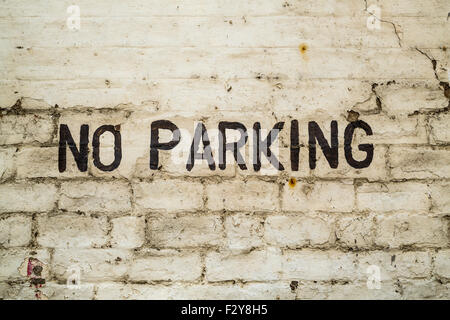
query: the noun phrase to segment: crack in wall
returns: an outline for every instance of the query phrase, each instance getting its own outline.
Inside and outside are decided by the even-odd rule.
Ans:
[[[393,26],[393,29],[395,34],[397,38],[399,47],[402,47],[402,41],[396,26],[395,23],[392,22],[387,20],[384,20],[378,17],[374,14],[368,11],[367,0],[364,0],[365,6],[365,7],[364,11],[375,18],[381,22],[389,24]]]

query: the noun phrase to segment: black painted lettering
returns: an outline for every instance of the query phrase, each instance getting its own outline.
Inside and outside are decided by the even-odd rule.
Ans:
[[[191,146],[190,153],[186,167],[187,171],[191,171],[195,163],[195,159],[206,159],[208,163],[210,170],[215,170],[216,167],[215,164],[211,149],[210,142],[206,128],[203,123],[199,123],[196,127],[193,140]],[[198,151],[200,140],[202,141],[204,150],[203,153],[199,153]]]
[[[331,168],[338,168],[338,129],[337,122],[333,120],[331,123],[331,148],[327,141],[324,137],[323,133],[319,126],[316,122],[312,121],[308,123],[309,141],[309,163],[310,169],[315,169],[316,165],[316,138]]]
[[[180,142],[181,136],[180,132],[177,126],[173,123],[167,120],[158,120],[151,123],[151,132],[150,155],[150,169],[154,170],[158,170],[159,156],[159,150],[171,150]],[[159,129],[164,129],[172,131],[172,140],[168,142],[162,143],[159,140]]]
[[[226,167],[226,151],[228,150],[233,152],[234,157],[238,164],[241,170],[247,170],[247,168],[244,159],[240,153],[238,149],[244,146],[248,139],[248,136],[246,128],[244,125],[238,122],[219,122],[218,128],[219,130],[219,168],[223,171]],[[238,130],[241,134],[240,138],[237,142],[229,143],[226,142],[226,129]]]
[[[265,140],[261,140],[261,136],[260,129],[261,131],[261,126],[259,122],[255,122],[253,128],[254,132],[253,149],[253,166],[255,171],[259,171],[261,167],[261,152],[265,155],[269,161],[276,169],[280,171],[284,170],[283,166],[272,152],[270,147],[277,137],[279,132],[284,128],[284,122],[279,122],[275,124],[268,134]]]
[[[290,140],[290,155],[291,167],[292,171],[298,171],[299,163],[300,146],[299,143],[299,132],[298,121],[296,120],[292,120],[291,123]]]
[[[103,125],[94,132],[92,144],[93,144],[93,153],[94,165],[99,169],[103,171],[112,171],[117,168],[120,164],[122,157],[121,139],[120,126],[116,127],[120,130],[116,130],[115,126],[111,125]],[[110,165],[105,165],[101,162],[100,157],[100,136],[107,131],[112,133],[114,137],[114,160]]]
[[[68,145],[73,155],[77,165],[78,169],[82,172],[88,171],[87,170],[88,155],[89,147],[88,149],[89,137],[88,139],[89,131],[89,126],[86,124],[81,125],[80,132],[80,150],[78,150],[67,125],[62,123],[60,126],[59,153],[58,151],[58,166],[59,172],[64,172],[66,169],[66,144]]]
[[[373,144],[362,144],[358,145],[358,149],[367,153],[367,155],[365,159],[361,161],[358,161],[353,158],[351,145],[355,128],[360,128],[364,130],[367,135],[372,135],[372,129],[368,124],[361,120],[357,120],[348,124],[345,130],[344,137],[344,143],[345,157],[348,164],[354,168],[358,168],[359,169],[368,167],[371,163],[373,159],[374,153],[374,148]]]

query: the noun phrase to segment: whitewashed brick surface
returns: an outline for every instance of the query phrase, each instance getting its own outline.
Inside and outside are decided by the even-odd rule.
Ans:
[[[69,0],[5,0],[0,2],[0,243],[0,299],[153,299],[450,299],[450,155],[449,102],[450,2],[445,0],[340,0],[185,0],[76,1],[81,13],[79,30],[70,30],[67,25]],[[250,140],[242,151],[248,170],[241,170],[228,150],[226,170],[218,169],[218,125],[220,121],[239,121],[246,126]],[[108,123],[122,134],[122,159],[119,168],[107,173],[94,166],[92,141],[95,129]],[[286,170],[274,171],[263,154],[261,172],[253,171],[251,129],[257,120],[266,131],[277,122],[286,122],[277,139],[278,158]],[[338,168],[332,169],[318,146],[316,169],[309,169],[308,122],[316,121],[329,142],[331,119],[338,122]],[[183,129],[180,144],[170,151],[159,151],[159,170],[149,170],[150,123],[165,118]],[[87,171],[80,172],[69,149],[65,172],[58,171],[59,125],[67,124],[78,147],[81,124],[89,125]],[[371,125],[372,136],[357,128],[351,145],[357,161],[365,157],[358,144],[374,144],[374,156],[369,168],[352,168],[345,159],[344,129],[357,118]],[[216,168],[210,171],[205,161],[196,159],[193,171],[185,170],[196,122],[202,121],[207,127]],[[290,120],[299,120],[300,169],[293,172],[290,165]],[[106,132],[100,139],[100,157],[106,165],[114,160],[113,136]],[[28,264],[42,265],[44,286],[36,289],[27,273]],[[366,9],[373,4],[380,9],[379,29],[368,28],[368,21],[376,19]],[[379,290],[368,287],[373,266],[380,271]],[[69,286],[79,271],[80,286]],[[161,140],[169,141],[172,135],[161,132]]]

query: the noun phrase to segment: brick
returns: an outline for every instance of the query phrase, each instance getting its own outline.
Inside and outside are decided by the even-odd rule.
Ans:
[[[17,149],[18,148],[1,148],[0,151],[0,181],[3,181],[8,179],[14,176],[15,170],[15,164],[14,155]]]
[[[126,43],[129,47],[174,46],[174,39],[178,40],[177,45],[188,47],[202,46],[209,47],[225,46],[230,47],[239,47],[245,44],[250,47],[292,47],[298,44],[298,39],[289,36],[289,32],[303,32],[302,40],[311,44],[315,47],[333,47],[340,46],[353,47],[360,45],[367,47],[396,47],[398,41],[389,28],[383,28],[375,33],[366,28],[366,18],[361,16],[355,17],[314,17],[289,15],[284,17],[256,16],[249,16],[244,19],[234,19],[232,26],[222,18],[223,13],[212,16],[166,17],[153,16],[152,29],[155,34],[165,34],[164,38],[160,36],[150,38],[141,36],[132,30],[141,30],[149,26],[147,19],[137,18],[132,21],[125,20],[129,17],[115,16],[116,23],[120,23],[120,28],[116,27],[114,37],[107,37],[96,34],[92,35],[86,34],[79,42],[80,46],[85,46],[95,41],[98,46],[107,47],[125,45],[120,39],[127,38]],[[70,46],[73,40],[64,38],[58,42],[52,35],[58,32],[59,25],[55,23],[48,23],[47,34],[44,34],[44,25],[39,21],[31,20],[30,25],[20,28],[27,33],[30,40],[29,46],[38,46],[37,40],[44,41],[50,46],[55,47]],[[108,20],[88,19],[83,26],[88,30],[94,28],[100,24],[102,28],[109,29],[114,27],[113,22]],[[428,17],[428,27],[439,31],[439,21],[432,21]],[[189,34],[181,38],[177,32],[178,26],[184,30],[189,30]],[[411,29],[412,19],[401,20]],[[318,34],[328,32],[329,36],[314,37],[314,31]],[[439,45],[446,39],[438,36],[432,37],[436,42],[443,38]],[[14,33],[9,37],[20,38],[20,34]],[[5,22],[5,26],[12,27]],[[301,29],[299,25],[306,26]],[[279,3],[280,8],[284,3]],[[246,32],[242,32],[244,27]]]
[[[413,281],[409,280],[401,281],[400,283],[402,290],[402,298],[409,300],[421,300],[425,299],[434,300],[447,300],[450,295],[450,287],[448,283],[446,284],[441,283],[433,279],[429,280],[425,279],[423,280],[415,280]]]
[[[257,250],[244,254],[235,254],[219,253],[213,252],[206,255],[206,277],[209,282],[219,281],[233,280],[256,281],[267,281],[280,279],[281,265],[281,256],[279,250],[272,248],[268,248],[264,250]]]
[[[372,129],[373,134],[371,136],[367,136],[363,130],[355,130],[354,143],[391,144],[395,145],[400,144],[426,144],[428,141],[425,118],[421,115],[410,117],[403,115],[393,117],[389,117],[383,114],[377,114],[373,115],[365,115],[360,117],[360,120],[362,120],[369,124]]]
[[[164,285],[130,284],[126,284],[115,282],[102,282],[97,285],[97,291],[94,299],[101,300],[137,300],[160,299],[171,299],[171,292],[170,287]]]
[[[450,167],[447,160],[450,156],[450,150],[440,149],[435,149],[420,147],[400,147],[396,146],[390,148],[390,155],[389,155],[392,178],[399,179],[405,179],[448,178],[450,177]]]
[[[21,104],[20,102],[21,108],[22,108],[26,110],[47,110],[53,107],[42,99],[37,99],[26,97],[22,97],[20,100]]]
[[[56,249],[53,256],[52,269],[56,277],[62,281],[66,281],[68,276],[72,275],[72,270],[79,270],[81,274],[81,282],[118,280],[125,276],[132,258],[132,253],[124,249]]]
[[[244,105],[252,110],[266,111],[270,109],[294,111],[297,105],[308,106],[302,111],[302,116],[308,115],[314,116],[318,110],[334,116],[339,113],[347,110],[349,105],[354,105],[360,102],[362,96],[371,92],[371,84],[357,80],[339,79],[312,79],[299,82],[294,79],[283,79],[281,88],[276,83],[257,81],[253,79],[159,79],[150,84],[153,90],[148,90],[149,83],[140,79],[115,79],[110,88],[106,87],[103,79],[79,79],[68,82],[56,80],[47,80],[36,82],[29,82],[0,80],[0,86],[4,89],[0,94],[2,101],[9,101],[14,104],[15,98],[12,92],[18,89],[25,95],[31,95],[44,98],[48,101],[57,101],[59,107],[65,109],[71,109],[92,104],[91,96],[96,96],[96,104],[91,108],[116,108],[118,102],[125,95],[130,103],[147,108],[149,103],[156,105],[159,110],[170,111],[186,111],[186,105],[190,105],[189,110],[196,112],[209,112],[215,110],[240,110]],[[75,135],[78,123],[72,127],[74,115],[66,117],[72,121],[60,120],[70,125],[71,132]],[[230,92],[225,89],[225,81],[233,88]],[[148,131],[142,132],[133,129],[134,134],[148,134]],[[372,104],[376,110],[375,99]],[[195,96],[189,93],[196,91]],[[148,161],[144,162],[148,169]],[[225,174],[228,169],[219,174]],[[62,90],[55,90],[56,86]],[[114,119],[114,123],[121,123]],[[177,90],[172,90],[175,85]],[[136,113],[136,108],[131,109]],[[89,121],[93,118],[91,114]]]
[[[445,55],[445,51],[441,49],[437,48],[434,49],[430,49],[426,50],[424,49],[423,51],[427,52],[435,57],[435,59],[439,59],[436,64],[437,64],[436,71],[437,77],[442,80],[445,81],[445,79],[450,80],[447,70],[443,70],[446,65],[446,61],[441,59]],[[442,83],[441,88],[445,90],[445,88],[445,87]],[[447,92],[447,98],[448,96],[448,90]]]
[[[170,287],[164,285],[130,284],[126,284],[115,282],[102,282],[97,285],[97,291],[95,297],[96,300],[136,300],[159,299],[171,299],[170,291]]]
[[[8,68],[4,75],[7,80],[15,76],[32,80],[67,80],[100,78],[104,79],[123,78],[142,78],[148,76],[145,70],[152,69],[152,79],[188,78],[193,77],[208,78],[213,74],[219,74],[224,78],[253,78],[259,74],[270,75],[275,72],[291,79],[296,79],[301,75],[303,79],[328,78],[339,79],[346,78],[367,79],[420,78],[430,80],[435,77],[429,60],[417,52],[406,48],[369,48],[363,52],[354,48],[316,48],[313,54],[307,54],[307,58],[303,58],[297,48],[258,48],[232,47],[220,48],[216,47],[202,48],[197,47],[174,50],[170,47],[129,48],[125,47],[107,48],[100,54],[93,47],[63,48],[54,48],[50,51],[45,47],[33,47],[33,54],[20,55],[17,60],[18,66],[12,70]],[[4,54],[12,54],[17,48],[6,48]],[[173,61],[171,68],[167,68],[164,62],[168,60]],[[67,59],[71,60],[71,64],[63,64]],[[142,60],[140,55],[145,55],[148,59]],[[31,68],[39,65],[46,66],[41,68]],[[91,68],[100,64],[103,68]],[[106,55],[110,60],[103,60]],[[274,66],[270,61],[277,61]],[[87,62],[86,56],[91,57]],[[110,70],[115,70],[112,75]],[[50,59],[52,64],[48,65]]]
[[[146,226],[144,217],[136,217],[129,216],[125,217],[121,217],[117,218],[111,220],[112,225],[111,236],[111,243],[113,247],[122,248],[137,248],[143,245],[145,241],[145,232]]]
[[[0,145],[23,144],[36,142],[42,144],[51,141],[53,133],[53,120],[49,114],[36,114],[34,115],[9,115],[0,117]]]
[[[438,11],[444,8],[444,4],[438,0],[433,0],[427,4],[416,0],[412,1],[402,0],[394,3],[388,2],[380,3],[380,6],[387,16],[402,16],[413,17],[418,16],[423,17],[430,16],[439,16],[443,14]]]
[[[60,177],[75,177],[88,176],[88,172],[80,172],[74,161],[67,160],[66,172],[61,173],[58,171],[58,147],[27,147],[25,148],[21,148],[16,154],[17,178],[21,179],[53,177],[59,178]]]
[[[337,243],[344,246],[352,248],[367,248],[371,247],[374,243],[374,235],[375,229],[372,217],[362,217],[348,216],[340,218],[336,221],[336,233]]]
[[[177,180],[160,180],[149,183],[145,182],[134,184],[133,188],[137,206],[146,209],[163,210],[169,212],[191,210],[197,210],[203,207],[203,187],[200,183]]]
[[[444,183],[435,183],[431,184],[430,189],[431,189],[432,207],[432,211],[446,213],[450,212],[450,183],[442,182]]]
[[[429,125],[431,129],[431,136],[434,142],[434,143],[441,144],[445,144],[449,142],[450,142],[450,132],[449,134],[447,125],[450,121],[450,115],[445,113],[441,114],[439,114],[430,118],[429,121]]]
[[[323,0],[317,1],[307,0],[302,5],[294,3],[287,6],[283,6],[284,1],[278,0],[268,3],[262,0],[250,1],[230,1],[229,5],[225,6],[221,3],[212,3],[206,0],[190,0],[184,5],[178,7],[167,6],[157,1],[152,0],[144,3],[134,0],[129,3],[129,5],[119,4],[117,8],[110,8],[107,1],[102,0],[95,6],[86,9],[89,16],[97,17],[102,17],[113,14],[116,10],[126,16],[140,15],[147,16],[171,15],[178,16],[192,15],[197,16],[219,15],[230,16],[253,15],[288,15],[290,12],[297,15],[311,15],[315,16],[328,15],[332,15],[345,16],[359,12],[364,9],[364,4],[353,0],[337,5],[331,5],[327,2]],[[14,1],[9,0],[1,7],[4,11],[3,16],[23,17],[27,10],[32,10],[36,15],[50,17],[57,17],[60,12],[67,8],[62,4],[57,4],[45,10],[40,6],[45,2],[41,0],[32,4],[25,2],[20,2],[16,4]],[[408,14],[412,12],[416,14],[423,9],[422,15],[433,14],[437,14],[436,10],[445,8],[445,6],[438,1],[432,0],[437,9],[431,9],[416,0],[413,4],[409,2],[402,0],[400,4],[393,5],[388,3],[383,6],[395,14],[402,14],[404,9]]]
[[[185,253],[169,252],[162,251],[153,254],[149,253],[149,256],[141,257],[134,260],[131,264],[129,274],[130,279],[136,281],[156,281],[160,280],[173,281],[195,281],[201,277],[203,267],[199,253]]]
[[[386,184],[377,183],[363,184],[357,187],[356,194],[357,207],[361,210],[375,211],[379,212],[402,211],[421,212],[426,211],[430,208],[429,190],[428,186],[424,184],[412,182],[405,182],[403,183],[384,183]]]
[[[12,183],[8,184],[4,184],[0,185],[0,212],[17,212],[21,211],[28,212],[43,212],[50,211],[54,207],[57,196],[57,189],[53,184],[41,183],[19,183],[15,184]]]
[[[307,245],[323,245],[332,241],[332,225],[325,219],[305,216],[301,217],[283,216],[269,216],[265,222],[265,231],[264,238],[269,244],[278,246],[299,247]]]
[[[430,277],[432,268],[432,254],[428,252],[422,251],[396,252],[371,251],[358,254],[358,278],[362,280],[367,280],[370,275],[367,269],[370,266],[377,266],[380,270],[381,282],[394,282],[398,279],[413,278],[426,278]]]
[[[227,216],[225,219],[225,228],[227,245],[230,250],[248,250],[263,245],[264,221],[262,217],[246,215],[242,214]]]
[[[89,300],[94,298],[94,284],[82,284],[74,289],[67,288],[66,284],[60,284],[53,282],[46,282],[45,285],[39,288],[41,300]],[[20,284],[0,284],[0,298],[7,300],[36,300],[36,288],[32,286]]]
[[[402,37],[402,43],[411,47],[419,48],[428,47],[439,48],[441,43],[445,42],[442,20],[438,18],[424,17],[415,18],[409,17],[401,17],[396,22],[400,24],[405,31]],[[415,88],[419,89],[418,98],[419,101],[425,104],[439,104],[433,100],[437,100],[440,98],[438,92],[432,92],[435,90],[430,90],[431,92],[422,93],[419,87],[412,87],[412,92]],[[428,89],[436,89],[434,88],[425,88]],[[403,102],[406,101],[402,99]]]
[[[226,299],[230,300],[243,299],[247,299],[262,300],[266,298],[281,300],[295,299],[295,294],[289,288],[289,283],[281,282],[267,282],[265,283],[253,283],[230,285],[232,284],[217,284],[195,285],[186,286],[176,291],[173,289],[173,298],[181,298],[185,297],[193,299]]]
[[[45,288],[48,292],[44,291],[44,294],[51,300],[89,300],[93,299],[94,295],[94,284],[90,283],[81,283],[75,288],[67,287],[67,284],[59,284],[52,282],[46,284]]]
[[[88,15],[96,18],[110,15],[117,11],[126,16],[158,16],[162,15],[177,16],[191,15],[196,16],[220,15],[227,16],[256,15],[291,15],[310,16],[353,16],[362,12],[366,6],[358,0],[352,0],[336,4],[332,4],[324,0],[317,1],[311,0],[304,1],[300,4],[293,2],[283,6],[284,0],[278,0],[268,3],[262,0],[250,1],[231,1],[225,6],[221,3],[212,3],[206,0],[188,0],[185,5],[177,7],[167,6],[154,0],[143,3],[139,1],[134,0],[127,4],[119,4],[116,8],[111,8],[107,1],[102,0],[95,5],[86,9]],[[425,4],[421,1],[400,0],[394,3],[384,2],[378,4],[382,10],[384,17],[445,17],[446,4],[439,0],[432,0]],[[22,2],[17,3],[12,0],[8,0],[2,7],[2,16],[24,17],[31,9],[37,16],[56,17],[66,8],[64,3],[47,8],[41,8],[45,1],[41,0],[34,3]]]
[[[278,209],[278,202],[277,198],[278,194],[278,185],[274,183],[259,181],[235,181],[231,182],[223,182],[206,186],[207,208],[214,211],[223,210],[252,211],[273,211]]]
[[[283,186],[282,205],[284,211],[298,211],[302,212],[315,211],[338,212],[350,212],[353,210],[354,202],[354,188],[352,182],[326,182],[318,181],[314,183],[299,181],[293,188],[287,184]]]
[[[376,217],[376,229],[375,244],[392,248],[413,245],[419,247],[427,246],[436,247],[442,247],[446,246],[448,242],[447,229],[448,229],[447,222],[441,218],[420,214],[401,213],[392,215],[380,215]]]
[[[397,287],[392,283],[381,283],[381,288],[380,290],[368,288],[366,282],[358,283],[336,284],[323,284],[311,283],[301,284],[298,288],[297,299],[311,299],[316,300],[320,299],[339,300],[385,300],[400,299],[401,295]]]
[[[450,278],[450,250],[446,249],[444,250],[440,250],[436,255],[434,263],[435,264],[435,268],[434,270],[436,274],[440,277],[445,278]]]
[[[120,182],[103,182],[86,181],[82,182],[65,182],[61,184],[61,196],[58,204],[60,209],[71,211],[94,212],[125,212],[131,210],[130,189],[126,183]]]
[[[345,253],[333,250],[324,251],[316,250],[304,249],[297,251],[288,250],[283,253],[282,268],[283,273],[282,278],[288,280],[312,280],[319,281],[342,280],[353,280],[357,269],[354,263],[354,256],[350,253]]]
[[[106,244],[107,240],[107,233],[108,225],[105,218],[94,218],[75,215],[61,215],[63,216],[41,217],[37,219],[39,229],[37,240],[39,244],[45,247],[76,247],[80,248],[87,247],[98,247]]]
[[[347,252],[347,253],[334,250],[321,251],[319,250],[304,249],[296,251],[289,250],[284,252],[283,257],[283,279],[315,281],[331,281],[335,280],[348,281],[368,281],[370,274],[367,267],[372,266],[377,266],[380,271],[380,280],[383,284],[395,281],[399,278],[425,278],[430,276],[431,272],[431,264],[432,258],[430,253],[424,252],[394,252],[390,253],[381,251],[373,251],[358,253]]]
[[[325,81],[321,79],[307,80],[300,82],[289,79],[284,80],[281,87],[275,83],[256,81],[252,79],[228,79],[227,83],[233,88],[229,92],[224,89],[224,82],[216,79],[189,79],[185,80],[160,80],[155,86],[158,90],[149,93],[156,100],[161,102],[161,108],[165,110],[180,110],[185,111],[186,104],[191,104],[195,111],[204,112],[214,110],[215,106],[220,110],[240,110],[243,106],[247,106],[253,110],[285,110],[294,111],[296,105],[304,105],[308,107],[301,116],[314,115],[317,107],[322,111],[331,114],[345,110],[348,105],[352,105],[359,101],[360,95],[370,91],[370,85],[353,80],[329,80]],[[175,83],[179,90],[173,92],[172,87]],[[194,96],[187,94],[193,90],[198,94]],[[324,92],[331,92],[332,98]]]
[[[26,246],[31,240],[31,217],[23,216],[9,216],[11,217],[0,218],[0,245],[5,247]]]
[[[286,300],[295,298],[295,294],[289,288],[289,283],[272,282],[268,283],[227,284],[185,284],[159,285],[125,284],[109,282],[110,283],[99,283],[96,298],[100,300],[107,299],[139,299],[137,300],[160,299],[168,300],[177,299],[215,299],[219,300],[224,299],[232,300],[241,299],[247,299],[260,300],[268,298]]]
[[[182,217],[170,216],[163,216],[159,217],[153,217],[148,220],[149,240],[151,245],[159,247],[183,247],[206,246],[214,246],[219,245],[223,242],[222,238],[223,226],[220,217],[216,216],[186,216]]]
[[[375,89],[379,96],[382,102],[384,111],[391,115],[399,115],[412,114],[417,111],[432,111],[442,109],[448,106],[448,101],[441,90],[436,85],[432,87],[427,87],[420,84],[415,86],[411,86],[400,84],[395,84],[387,86],[380,86]],[[411,38],[409,41],[413,41]]]

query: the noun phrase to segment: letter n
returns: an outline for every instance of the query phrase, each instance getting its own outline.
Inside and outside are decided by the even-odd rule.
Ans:
[[[65,124],[60,124],[60,130],[59,151],[58,166],[59,172],[64,172],[66,169],[66,163],[67,159],[66,154],[66,144],[68,145],[73,155],[78,168],[82,172],[87,171],[88,154],[89,132],[89,127],[87,124],[83,124],[80,129],[80,146],[79,151],[67,125]]]
[[[338,132],[337,121],[332,120],[331,125],[331,147],[325,138],[323,133],[319,126],[316,122],[312,121],[308,123],[309,139],[309,161],[310,169],[315,169],[316,165],[316,140],[317,140],[331,168],[338,168]]]

